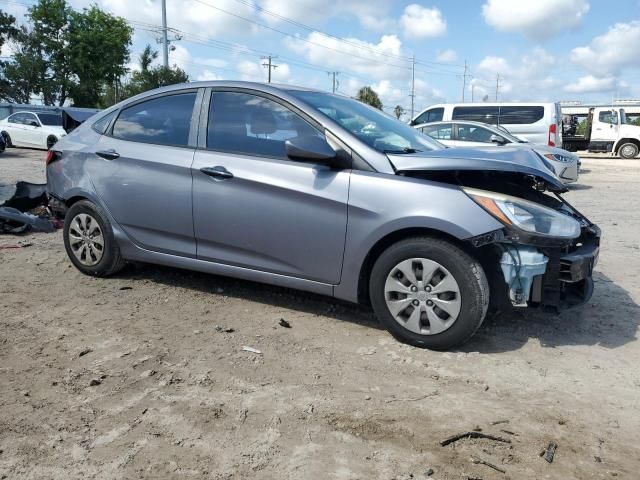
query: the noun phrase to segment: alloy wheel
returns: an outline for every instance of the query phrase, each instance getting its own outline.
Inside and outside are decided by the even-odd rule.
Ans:
[[[79,213],[71,220],[71,224],[68,230],[68,234],[69,244],[73,253],[80,263],[86,266],[93,266],[100,262],[104,253],[104,237],[100,226],[95,218],[85,213]]]

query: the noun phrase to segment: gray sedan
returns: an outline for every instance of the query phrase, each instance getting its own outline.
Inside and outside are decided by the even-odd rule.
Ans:
[[[567,307],[585,302],[592,293],[592,269],[598,256],[599,229],[557,195],[566,189],[542,159],[531,151],[507,146],[496,151],[449,149],[405,124],[355,100],[309,89],[242,82],[204,82],[172,86],[140,94],[98,114],[61,140],[47,155],[47,177],[51,208],[64,219],[64,244],[71,262],[84,274],[102,277],[116,273],[129,261],[149,262],[285,286],[370,305],[378,318],[396,338],[420,347],[448,349],[467,341],[482,324],[489,307]]]
[[[415,128],[437,140],[448,147],[461,148],[482,148],[501,147],[507,145],[514,148],[532,149],[545,157],[552,166],[557,176],[565,183],[572,183],[578,181],[580,160],[576,154],[562,149],[545,145],[526,142],[511,134],[505,128],[472,121],[455,120],[449,121],[434,122],[416,125]]]

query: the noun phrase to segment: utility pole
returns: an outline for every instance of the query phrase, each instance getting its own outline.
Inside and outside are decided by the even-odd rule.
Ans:
[[[496,103],[498,100],[499,91],[500,83],[500,75],[498,72],[496,75],[496,83],[495,98]]]
[[[465,100],[465,97],[466,83],[468,67],[467,61],[465,59],[464,66],[463,80],[462,93],[462,101],[464,104]]]
[[[337,71],[333,71],[335,72],[328,72],[327,71],[328,75],[332,76],[332,93],[336,93],[339,83],[337,79],[337,76],[341,73]]]
[[[474,97],[475,83],[471,83],[471,88],[472,104],[474,101]]]
[[[266,68],[268,68],[268,83],[271,83],[271,75],[272,69],[278,68],[277,67],[277,65],[272,64],[272,59],[277,57],[273,56],[270,55],[266,57],[262,57],[263,60],[268,60],[268,63],[263,63],[262,65]]]
[[[411,100],[411,113],[410,117],[412,121],[413,120],[414,114],[415,92],[415,53],[412,57],[412,75],[411,94],[410,93]]]
[[[169,61],[168,60],[168,51],[169,53],[168,38],[167,18],[166,11],[166,0],[161,0],[162,10],[162,33],[163,55],[163,64],[165,68],[168,68]]]

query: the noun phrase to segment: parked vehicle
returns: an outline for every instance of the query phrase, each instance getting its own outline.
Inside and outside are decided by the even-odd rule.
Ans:
[[[520,139],[512,135],[503,127],[498,127],[471,121],[453,121],[451,122],[437,122],[415,126],[415,128],[428,135],[449,147],[502,147],[506,145],[516,148],[531,149],[543,156],[551,163],[556,174],[565,184],[578,181],[580,160],[578,156],[565,150],[545,145],[534,144]]]
[[[1,134],[0,136],[0,153],[2,153],[5,151],[6,147],[6,143],[4,138]]]
[[[588,300],[593,290],[592,269],[598,257],[600,229],[556,195],[567,189],[534,151],[508,147],[490,150],[450,149],[405,124],[354,99],[302,88],[258,83],[210,81],[165,87],[133,97],[97,115],[60,140],[47,156],[47,180],[51,209],[65,217],[64,244],[71,262],[85,275],[106,276],[119,271],[127,260],[149,262],[263,282],[371,304],[378,318],[396,338],[421,347],[446,350],[469,339],[481,324],[490,305],[568,307]]]
[[[39,112],[30,112],[23,111],[15,113],[0,121],[0,132],[7,146],[12,147],[25,147],[47,149],[51,148],[60,138],[66,135],[66,133],[62,126],[62,117],[59,113]]]
[[[580,136],[577,132],[578,123],[572,118],[566,120],[563,130],[563,146],[570,151],[587,150],[591,152],[611,152],[627,159],[631,159],[637,157],[640,151],[640,126],[628,124],[624,108],[612,107],[599,107],[590,109],[586,122],[585,134]]]
[[[562,147],[562,115],[559,103],[544,103],[531,102],[527,103],[453,103],[433,105],[422,111],[411,121],[411,125],[444,121],[457,120],[472,121],[506,127],[515,137],[537,144],[543,144],[553,147]]]

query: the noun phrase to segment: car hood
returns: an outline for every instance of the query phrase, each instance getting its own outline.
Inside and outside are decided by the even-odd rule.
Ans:
[[[465,148],[449,148],[441,150],[411,154],[389,154],[388,156],[397,173],[428,171],[454,172],[459,171],[488,171],[518,173],[525,177],[532,177],[544,184],[549,191],[563,192],[567,189],[560,179],[556,177],[554,171],[548,167],[540,156],[530,148],[523,148],[506,146],[497,150],[495,147]]]

